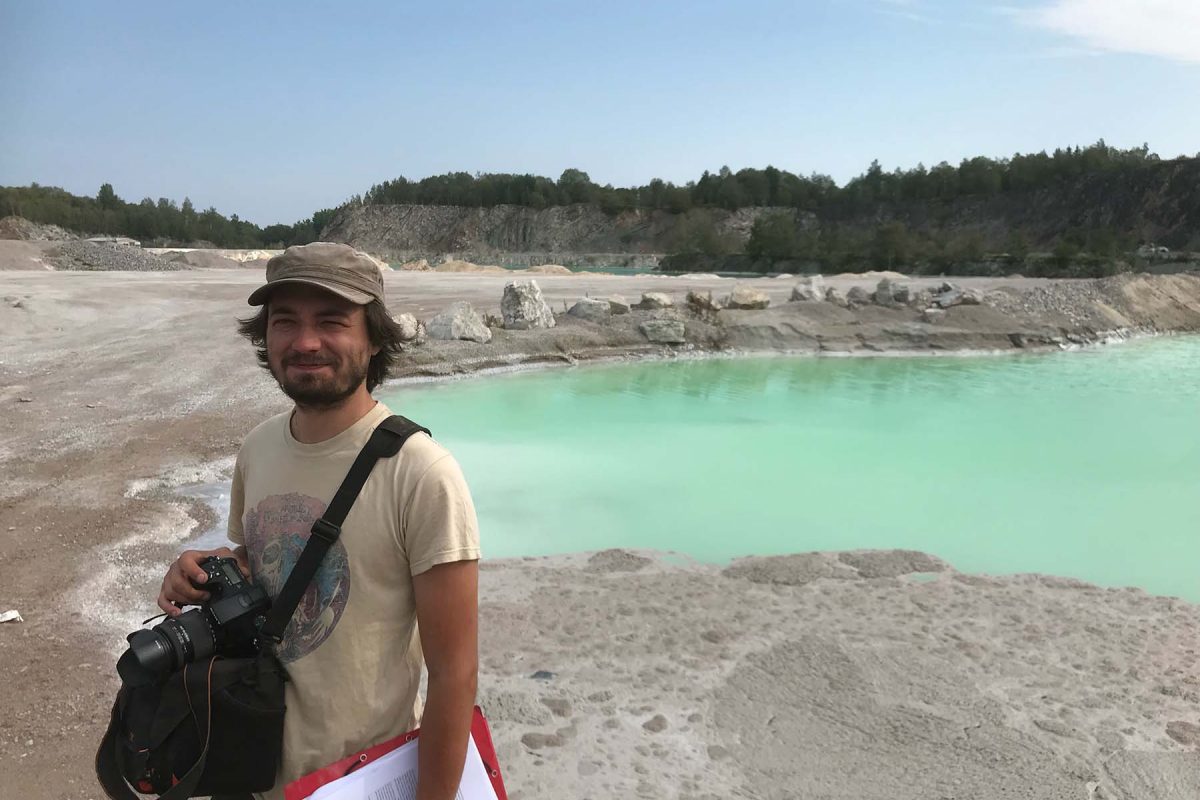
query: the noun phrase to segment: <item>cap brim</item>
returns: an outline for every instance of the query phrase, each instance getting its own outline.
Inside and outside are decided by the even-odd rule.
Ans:
[[[301,284],[313,286],[332,293],[358,305],[366,305],[376,298],[372,295],[342,285],[316,279],[306,278],[283,278],[264,284],[251,293],[247,301],[249,305],[256,306],[264,305],[273,291],[280,286],[286,284]]]

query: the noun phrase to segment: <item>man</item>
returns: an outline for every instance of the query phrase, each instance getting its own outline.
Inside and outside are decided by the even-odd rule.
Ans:
[[[420,725],[418,800],[447,800],[455,795],[465,758],[477,678],[478,529],[473,504],[459,467],[449,452],[420,432],[409,439],[397,456],[378,461],[295,613],[277,652],[289,673],[282,768],[270,797],[282,797],[285,784],[340,757]],[[256,317],[240,322],[240,332],[256,346],[259,360],[295,404],[294,408],[261,424],[246,437],[237,459],[232,483],[229,534],[237,550],[187,551],[174,562],[164,580],[157,604],[174,617],[184,605],[201,603],[208,595],[190,584],[205,580],[197,562],[207,555],[231,556],[275,597],[305,545],[312,523],[321,515],[373,429],[392,413],[369,393],[382,382],[399,350],[399,330],[386,311],[381,271],[370,258],[345,245],[316,243],[291,248],[267,262],[267,283],[251,293],[248,303],[261,307]],[[424,715],[417,689],[423,659],[429,675]]]

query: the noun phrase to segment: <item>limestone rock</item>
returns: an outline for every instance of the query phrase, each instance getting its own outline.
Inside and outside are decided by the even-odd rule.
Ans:
[[[870,303],[873,295],[864,288],[860,286],[853,286],[846,294],[846,300],[848,305],[866,305]]]
[[[665,293],[655,292],[647,292],[642,295],[641,302],[636,307],[642,310],[656,310],[674,307],[674,303],[671,297]]]
[[[665,318],[656,318],[643,321],[638,327],[650,342],[665,344],[680,344],[686,342],[684,324],[681,320]]]
[[[427,334],[433,339],[446,340],[467,340],[483,343],[489,342],[493,335],[480,316],[467,301],[458,301],[428,322]]]
[[[929,308],[922,311],[921,317],[921,321],[930,324],[935,324],[941,321],[945,316],[945,310],[938,308]]]
[[[544,299],[536,280],[510,282],[505,286],[501,306],[505,329],[519,330],[552,328],[555,324],[553,313]]]
[[[431,271],[432,269],[426,258],[416,260],[403,263],[397,268],[401,271]]]
[[[794,286],[790,297],[790,301],[815,302],[825,301],[826,297],[826,289],[823,276],[819,275],[805,276]]]
[[[889,278],[884,278],[878,283],[874,297],[876,303],[883,306],[906,305],[910,302],[912,294],[910,288],[907,284],[898,283]]]
[[[953,289],[939,293],[933,299],[934,306],[944,309],[959,305],[980,305],[982,301],[982,294],[976,289]]]
[[[424,338],[425,332],[424,326],[417,320],[413,314],[408,313],[404,313],[394,317],[394,320],[399,327],[401,340],[405,342],[418,341]]]
[[[765,292],[742,285],[735,286],[726,303],[727,307],[732,309],[759,310],[766,309],[770,303],[770,298]]]
[[[589,298],[582,298],[569,309],[567,313],[571,316],[597,323],[605,323],[611,319],[612,313],[609,301]]]
[[[826,290],[825,297],[826,301],[842,307],[848,306],[849,302],[846,294],[839,289],[831,287]]]
[[[891,279],[885,278],[878,282],[876,289],[873,295],[873,299],[876,304],[887,306],[893,305],[895,301],[893,295],[893,285]]]
[[[630,305],[622,295],[612,295],[605,298],[609,304],[612,315],[620,315],[629,314],[631,309]]]
[[[714,314],[723,307],[722,303],[713,297],[711,291],[699,292],[694,289],[688,292],[686,301],[688,308],[694,312],[702,315],[707,314]]]

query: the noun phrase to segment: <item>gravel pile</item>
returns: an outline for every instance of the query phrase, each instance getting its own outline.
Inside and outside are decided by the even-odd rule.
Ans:
[[[1021,313],[1038,317],[1056,314],[1063,316],[1075,324],[1089,321],[1096,313],[1097,304],[1106,299],[1097,280],[1083,280],[1038,286],[1023,291],[1011,290],[993,292],[988,295],[988,303],[1008,314]]]
[[[169,261],[158,256],[148,253],[137,247],[126,245],[102,244],[83,241],[66,242],[51,253],[48,260],[59,270],[116,271],[168,271],[188,269],[188,264]]]

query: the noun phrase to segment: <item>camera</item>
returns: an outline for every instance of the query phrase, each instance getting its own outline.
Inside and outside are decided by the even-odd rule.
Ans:
[[[129,647],[118,661],[117,670],[124,683],[130,686],[141,686],[160,681],[187,664],[216,654],[232,657],[242,657],[257,654],[259,647],[259,632],[271,603],[266,591],[245,578],[233,558],[208,556],[198,564],[207,574],[206,583],[193,585],[210,593],[210,598],[198,608],[187,611],[175,618],[170,618],[148,630],[135,631],[128,636]]]

